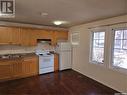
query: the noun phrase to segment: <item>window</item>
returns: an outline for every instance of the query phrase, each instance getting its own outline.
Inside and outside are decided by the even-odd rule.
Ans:
[[[105,32],[92,32],[92,43],[91,47],[92,45],[91,50],[91,57],[90,62],[91,60],[93,64],[94,63],[97,64],[95,63],[99,64],[103,64],[104,62],[104,50],[105,36]]]
[[[79,32],[73,32],[71,35],[71,41],[72,45],[79,45],[79,39],[80,41],[79,37],[80,39],[79,34],[80,36]]]
[[[91,33],[92,35],[91,34],[90,53],[90,57],[89,59],[90,63],[105,66],[103,67],[109,68],[113,70],[119,71],[120,72],[127,73],[127,23],[123,24],[119,24],[103,27],[101,27],[93,28]]]
[[[113,66],[122,68],[127,69],[127,29],[122,29],[118,30],[114,30],[114,34],[115,32],[114,36],[116,36],[114,38],[113,53],[112,62],[113,60],[112,64],[113,62]]]

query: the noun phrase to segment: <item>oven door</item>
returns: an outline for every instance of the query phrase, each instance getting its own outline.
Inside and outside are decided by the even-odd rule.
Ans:
[[[39,68],[41,69],[45,68],[54,67],[54,56],[52,55],[41,55],[43,56],[39,56]]]

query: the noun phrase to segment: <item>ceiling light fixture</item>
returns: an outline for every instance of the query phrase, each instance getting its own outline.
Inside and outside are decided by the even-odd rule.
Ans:
[[[62,21],[54,21],[53,23],[56,25],[61,25],[62,23]]]
[[[57,25],[66,24],[69,22],[65,21],[60,21],[56,20],[58,21],[53,21],[53,24]]]

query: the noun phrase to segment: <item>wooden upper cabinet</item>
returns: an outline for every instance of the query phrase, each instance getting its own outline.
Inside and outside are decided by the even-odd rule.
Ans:
[[[68,40],[68,32],[64,31],[60,31],[56,32],[57,36],[56,34],[57,40]]]
[[[35,46],[37,44],[36,39],[36,35],[34,29],[26,28],[22,28],[20,29],[21,37],[21,45],[26,46]]]
[[[42,30],[40,29],[36,29],[36,32],[37,36],[36,34],[37,39],[52,39],[53,33],[52,31]]]
[[[11,28],[4,27],[0,27],[0,44],[6,44],[11,43],[11,38],[10,34],[11,30],[10,31]]]
[[[36,33],[35,36],[36,34],[36,39],[51,39],[52,43],[52,45],[56,45],[57,41],[60,40],[68,40],[68,32],[66,31],[58,31],[46,30],[36,29],[36,31],[35,29]]]
[[[0,27],[0,44],[20,44],[20,33],[19,28],[9,27]]]
[[[64,31],[56,31],[46,30],[38,29],[28,28],[24,28],[8,27],[0,27],[0,44],[16,44],[26,46],[36,46],[37,44],[37,39],[51,39],[52,43],[52,45],[56,45],[56,44],[58,40],[68,40],[68,32]]]
[[[56,43],[60,40],[68,40],[68,32],[66,31],[54,31],[54,43]]]
[[[42,30],[38,30],[39,34],[38,38],[41,39],[52,39],[53,33],[52,31]]]
[[[21,39],[20,28],[11,28],[11,34],[10,32],[11,38],[11,42],[12,44],[16,44],[20,45],[21,43]]]
[[[31,32],[30,35],[30,43],[28,43],[32,46],[36,46],[37,44],[36,31],[35,29],[31,29],[30,32]]]
[[[51,39],[52,43],[53,46],[54,35],[54,32],[50,30],[46,30],[36,29],[36,39]]]

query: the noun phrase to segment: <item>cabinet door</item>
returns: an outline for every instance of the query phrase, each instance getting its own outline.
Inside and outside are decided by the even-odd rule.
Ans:
[[[62,31],[58,32],[56,32],[57,36],[58,41],[59,39],[66,40],[68,39],[68,32]]]
[[[55,31],[54,34],[54,43],[57,43],[58,40],[66,40],[64,41],[68,40],[68,32],[66,31]]]
[[[9,27],[0,27],[0,44],[20,44],[20,33],[19,28]]]
[[[21,44],[24,46],[34,46],[38,43],[36,43],[36,38],[34,29],[25,28],[21,28],[20,30],[21,36]]]
[[[29,45],[32,46],[36,46],[37,45],[37,41],[36,34],[37,34],[35,29],[29,29],[29,31],[30,35],[29,33],[30,38]]]
[[[26,46],[30,45],[29,44],[30,39],[29,32],[28,33],[27,29],[23,28],[20,29],[21,37],[21,45]]]
[[[27,58],[23,60],[22,67],[22,72],[24,77],[28,76],[37,75],[38,73],[38,61],[36,57],[30,57],[32,58]]]
[[[13,78],[18,78],[22,77],[22,62],[19,60],[15,61],[13,63]]]
[[[0,27],[0,44],[6,44],[11,43],[11,42],[10,29],[12,28],[4,27]]]
[[[49,30],[42,30],[36,29],[36,39],[51,39],[52,43],[53,42],[54,32]]]
[[[12,44],[16,44],[20,45],[21,43],[21,39],[20,28],[11,28],[10,30],[11,34],[10,32],[11,38],[11,42]]]
[[[6,62],[0,62],[0,80],[7,80],[12,78],[12,70],[13,72],[12,67],[12,62],[4,61]]]
[[[36,31],[37,33],[37,39],[51,39],[53,35],[53,32],[52,31],[42,30],[37,29]]]

